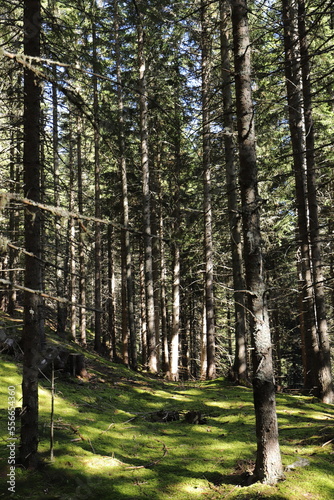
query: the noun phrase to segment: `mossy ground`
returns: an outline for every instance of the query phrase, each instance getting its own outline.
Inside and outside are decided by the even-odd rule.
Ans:
[[[245,487],[240,486],[241,474],[252,467],[256,452],[255,425],[251,388],[231,386],[222,379],[204,382],[171,383],[140,374],[86,353],[89,380],[59,376],[56,381],[54,461],[50,462],[49,445],[51,394],[49,380],[40,378],[40,452],[46,465],[36,472],[16,468],[16,491],[13,497],[19,499],[58,499],[67,500],[88,499],[119,500],[262,499],[331,500],[334,496],[334,428],[333,424],[334,408],[317,402],[311,398],[299,395],[277,394],[277,400],[282,458],[285,466],[306,457],[311,465],[286,472],[286,480],[273,487],[257,484]],[[17,393],[17,406],[20,406],[20,365],[11,357],[3,356],[0,363],[1,441],[0,458],[1,498],[9,498],[6,482],[8,450],[6,446],[7,432],[7,387],[15,384]],[[159,410],[175,410],[181,412],[181,419],[173,422],[151,422],[149,414]],[[207,422],[201,425],[191,425],[184,422],[182,415],[189,410],[201,411]]]

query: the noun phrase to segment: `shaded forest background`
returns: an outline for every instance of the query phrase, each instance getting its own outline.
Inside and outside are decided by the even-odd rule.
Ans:
[[[22,304],[24,292],[38,297],[40,331],[46,325],[70,341],[93,345],[96,351],[128,366],[162,374],[171,379],[210,378],[226,373],[238,381],[246,380],[251,369],[251,345],[248,329],[250,317],[241,248],[247,233],[241,231],[242,208],[238,188],[238,143],[234,61],[229,2],[186,2],[54,1],[42,2],[41,15],[25,25],[25,32],[41,28],[40,46],[35,54],[24,52],[22,3],[5,1],[1,5],[1,124],[1,308],[13,315]],[[331,1],[249,1],[247,14],[251,33],[253,116],[255,122],[259,196],[256,209],[261,211],[262,246],[276,380],[279,387],[314,389],[316,377],[309,376],[315,353],[328,368],[329,341],[333,326],[334,288],[333,219],[333,55],[334,15]],[[23,168],[29,118],[24,113],[26,91],[23,84],[27,70],[36,75],[35,98],[40,102],[38,142],[40,178],[29,192]],[[40,237],[36,251],[27,248],[27,220],[38,218]],[[29,287],[24,273],[30,257],[38,267],[37,285]],[[317,316],[319,292],[327,309]],[[321,248],[321,260],[314,258],[314,248]],[[325,337],[319,332],[325,320],[328,326]],[[315,162],[307,172],[310,151]],[[307,142],[311,134],[315,144]]]

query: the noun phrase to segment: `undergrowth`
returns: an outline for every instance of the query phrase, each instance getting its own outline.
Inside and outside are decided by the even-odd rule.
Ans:
[[[251,388],[230,385],[222,379],[204,382],[172,383],[131,371],[86,351],[86,361],[89,378],[83,379],[56,374],[54,461],[50,461],[50,413],[51,401],[50,380],[40,378],[40,439],[39,448],[44,466],[35,472],[16,468],[16,488],[13,499],[42,499],[83,500],[94,499],[131,500],[250,499],[291,499],[332,500],[334,492],[333,408],[301,395],[277,394],[277,407],[283,464],[288,466],[301,459],[307,459],[309,465],[287,470],[285,480],[272,487],[258,484],[242,487],[242,478],[253,469],[256,450],[255,423]],[[1,498],[10,498],[6,483],[8,470],[7,425],[7,387],[16,386],[17,406],[20,406],[21,365],[11,356],[2,356],[0,367],[1,386],[0,455]],[[151,416],[162,410],[179,413],[181,419],[173,421],[154,421]],[[184,415],[190,411],[201,412],[205,423],[192,425],[185,422]],[[73,345],[73,350],[80,349]]]

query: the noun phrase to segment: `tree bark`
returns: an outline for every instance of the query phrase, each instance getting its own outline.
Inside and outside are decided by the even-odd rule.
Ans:
[[[86,230],[82,223],[79,223],[79,302],[84,307],[86,303],[86,280],[85,276],[86,272],[85,246],[84,242]],[[82,127],[82,118],[79,113],[77,117],[77,170],[78,184],[78,209],[80,214],[83,214],[83,193],[82,158],[82,143],[81,139]],[[81,307],[79,311],[79,328],[80,342],[84,347],[87,343],[86,334],[86,308]]]
[[[148,367],[150,372],[155,373],[158,371],[158,363],[156,345],[155,312],[153,272],[152,240],[151,231],[151,203],[150,180],[149,154],[148,143],[148,117],[147,94],[146,72],[145,47],[143,21],[143,15],[137,10],[138,55],[139,75],[140,126],[141,142],[142,192],[143,190],[143,215],[144,237],[144,259],[147,323],[146,327],[147,331]]]
[[[59,144],[58,121],[58,105],[57,82],[57,67],[54,65],[53,72],[53,76],[54,82],[52,86],[52,140],[54,188],[54,205],[59,208],[60,205],[59,165]],[[61,297],[65,296],[64,267],[64,262],[61,256],[61,224],[60,219],[57,215],[55,218],[55,252],[56,274],[56,286],[57,296]],[[65,336],[67,313],[67,309],[64,304],[58,303],[57,306],[57,334],[61,337]]]
[[[230,2],[227,0],[220,0],[221,47],[222,86],[223,108],[224,141],[226,172],[226,186],[228,201],[228,209],[231,244],[234,299],[235,329],[235,349],[234,362],[232,370],[234,379],[241,382],[247,379],[247,357],[246,334],[246,314],[244,294],[245,285],[244,281],[242,259],[242,225],[238,200],[237,170],[234,149],[235,151],[233,134],[234,130],[233,115],[233,106],[231,84],[230,51],[229,35],[228,33],[229,27],[228,23],[230,16]]]
[[[100,149],[99,126],[99,102],[98,83],[96,75],[97,73],[97,49],[96,18],[96,12],[98,8],[95,0],[93,0],[92,10],[93,14],[92,27],[93,59],[93,105],[94,127],[94,166],[95,200],[95,215],[96,219],[101,219],[101,197],[100,174]],[[102,317],[101,306],[102,302],[101,297],[102,278],[101,269],[102,249],[101,226],[100,222],[95,221],[95,243],[94,254],[95,276],[95,321],[94,328],[95,332],[94,339],[94,347],[95,351],[100,352],[102,343]]]
[[[257,165],[255,143],[254,114],[251,85],[251,72],[250,45],[247,10],[247,4],[245,0],[232,0],[232,16],[235,72],[240,172],[239,179],[241,193],[244,242],[244,255],[247,291],[249,299],[248,304],[250,315],[250,328],[253,351],[253,386],[257,442],[257,452],[254,478],[268,484],[274,484],[283,477],[283,472],[278,437],[278,432],[275,397],[275,387],[272,358],[272,349],[266,298],[266,290],[263,277],[263,263],[261,247],[260,218],[260,199],[258,194]]]
[[[212,227],[211,175],[210,114],[210,84],[211,62],[211,42],[208,23],[209,16],[207,3],[203,0],[201,2],[201,45],[202,59],[201,63],[202,83],[202,131],[203,164],[204,213],[204,248],[205,270],[205,290],[206,312],[207,344],[207,379],[214,379],[216,375],[215,344],[215,325],[214,302],[213,273],[213,250]]]
[[[115,48],[116,58],[117,90],[118,120],[118,137],[119,159],[119,166],[121,174],[122,190],[122,223],[123,227],[122,232],[122,327],[123,349],[123,361],[134,369],[137,369],[137,355],[134,314],[134,301],[132,263],[132,256],[130,240],[129,223],[128,181],[127,180],[127,167],[125,153],[124,120],[124,111],[122,86],[121,60],[119,30],[119,11],[118,0],[115,0],[114,5]]]
[[[160,296],[160,303],[161,329],[162,347],[161,351],[162,355],[162,361],[161,363],[162,371],[166,377],[166,378],[170,378],[170,356],[169,349],[168,326],[168,321],[167,317],[168,313],[167,309],[166,274],[167,276],[166,263],[165,251],[164,232],[164,222],[161,205],[161,199],[160,202],[160,211],[159,216],[160,232],[159,230],[160,238],[160,284],[161,291]],[[161,189],[159,189],[160,197],[161,195]]]
[[[113,255],[113,245],[114,233],[112,225],[108,225],[108,291],[109,295],[108,302],[108,326],[111,349],[111,358],[115,361],[117,358],[116,328],[116,303],[115,280],[114,258]]]
[[[304,335],[302,346],[305,351],[303,355],[304,364],[304,388],[312,391],[318,384],[319,350],[316,327],[315,309],[311,266],[309,234],[308,230],[309,222],[309,216],[307,196],[306,163],[305,151],[306,147],[305,140],[305,126],[303,112],[302,89],[302,80],[298,39],[296,0],[282,0],[283,9],[285,64],[286,83],[289,115],[289,123],[293,156],[293,165],[294,169],[298,227],[298,234],[301,258],[301,281],[299,285],[302,295],[302,301],[303,309],[301,313],[303,317]]]
[[[24,467],[36,467],[38,460],[38,366],[39,354],[43,341],[43,303],[40,296],[26,291],[24,295],[23,361],[22,402],[20,461]],[[40,200],[41,165],[40,160],[40,111],[41,89],[39,81],[33,70],[25,68],[24,73],[24,148],[23,155],[24,177],[24,196],[36,202]],[[25,209],[25,250],[30,253],[25,255],[25,287],[36,290],[42,290],[41,245],[41,213],[37,207],[30,206]],[[29,56],[40,57],[41,6],[39,0],[24,0],[24,53]]]
[[[68,222],[69,256],[69,296],[71,304],[69,313],[70,325],[70,339],[75,342],[77,341],[76,335],[77,319],[77,313],[75,303],[77,302],[76,291],[76,235],[75,228],[76,224],[72,216]],[[73,167],[74,163],[73,147],[72,126],[71,118],[69,116],[69,172],[70,176],[69,191],[69,212],[75,212],[75,188],[74,184],[75,178],[75,172]]]
[[[305,19],[306,13],[305,0],[298,0],[298,28],[300,47],[301,65],[303,93],[304,116],[306,136],[305,140],[306,148],[307,190],[309,213],[309,229],[313,275],[313,281],[319,348],[318,395],[323,402],[331,404],[334,400],[333,386],[332,382],[331,367],[330,345],[327,325],[324,280],[322,268],[322,262],[321,239],[319,225],[316,173],[316,166],[314,153],[315,147],[314,128],[312,112],[310,63]]]

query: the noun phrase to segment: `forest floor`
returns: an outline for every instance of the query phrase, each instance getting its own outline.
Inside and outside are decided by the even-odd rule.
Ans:
[[[256,449],[255,424],[251,388],[232,385],[222,379],[202,382],[196,381],[173,383],[129,370],[72,344],[71,352],[85,352],[88,377],[82,378],[56,373],[54,423],[54,460],[50,461],[50,423],[51,391],[50,380],[40,377],[40,439],[39,448],[44,464],[38,471],[31,471],[16,467],[15,494],[8,493],[8,452],[7,410],[8,386],[15,386],[17,406],[21,406],[21,364],[17,357],[2,353],[0,364],[0,498],[72,500],[161,500],[224,499],[331,500],[334,496],[334,407],[322,404],[312,398],[296,394],[277,393],[277,408],[282,456],[287,478],[273,487],[259,484],[243,486],[246,476],[253,468]],[[188,412],[200,412],[200,423],[186,421]],[[19,437],[19,422],[17,422],[17,437]]]

